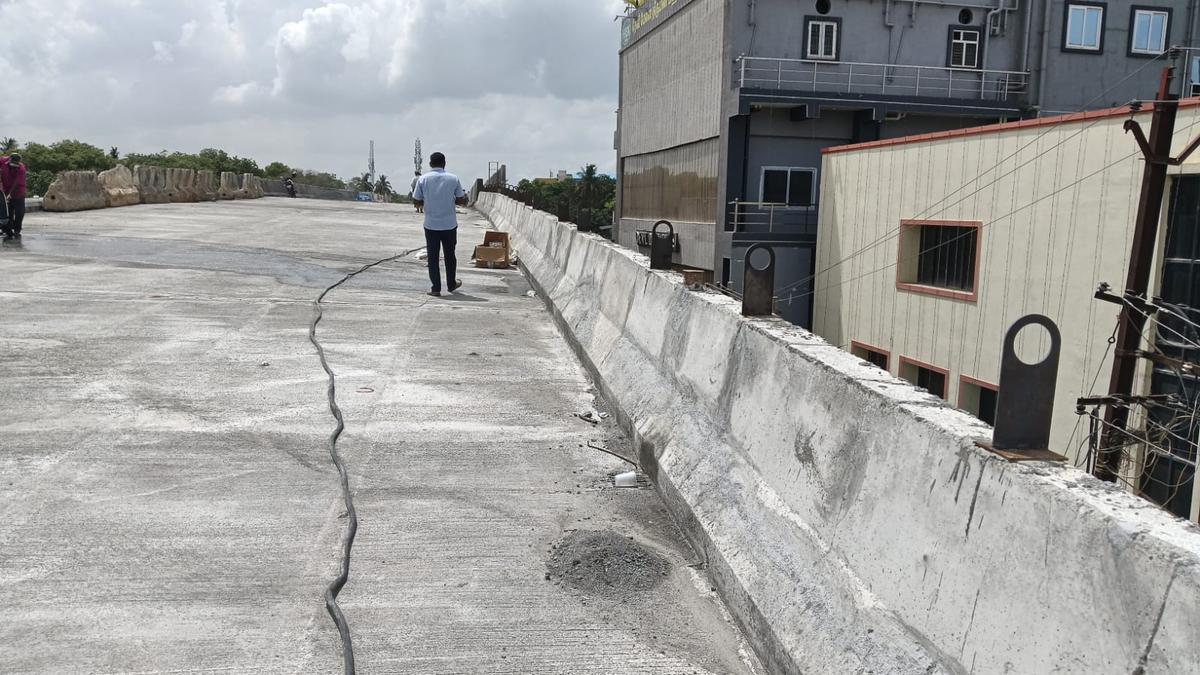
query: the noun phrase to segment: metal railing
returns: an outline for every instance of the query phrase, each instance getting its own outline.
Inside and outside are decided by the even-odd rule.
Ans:
[[[734,71],[735,84],[743,88],[754,88],[852,94],[864,94],[1006,101],[1011,96],[1025,94],[1028,72],[870,63],[821,61],[742,56],[737,59]]]
[[[740,201],[736,200],[728,203],[727,229],[735,232],[815,234],[817,225],[817,205],[794,206],[778,203]]]

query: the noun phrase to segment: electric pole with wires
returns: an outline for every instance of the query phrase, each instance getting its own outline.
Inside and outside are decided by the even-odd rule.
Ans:
[[[1094,297],[1121,305],[1108,397],[1096,400],[1106,407],[1104,426],[1097,448],[1093,473],[1097,478],[1111,482],[1119,480],[1123,459],[1123,448],[1137,435],[1128,430],[1130,409],[1137,403],[1133,390],[1139,362],[1148,353],[1140,348],[1147,319],[1154,310],[1149,300],[1149,285],[1158,236],[1158,226],[1166,184],[1168,166],[1181,164],[1200,144],[1200,137],[1191,141],[1178,157],[1170,157],[1179,97],[1171,90],[1175,66],[1167,66],[1162,72],[1148,139],[1132,115],[1140,109],[1140,104],[1131,104],[1131,118],[1125,122],[1125,131],[1134,135],[1145,161],[1124,293],[1121,297],[1111,293],[1103,285]]]

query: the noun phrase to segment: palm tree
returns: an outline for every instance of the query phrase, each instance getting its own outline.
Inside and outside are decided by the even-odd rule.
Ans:
[[[113,160],[119,159],[120,155],[118,147],[114,146],[110,148],[109,155]]]
[[[586,230],[590,229],[591,223],[592,209],[594,205],[594,200],[595,188],[597,181],[597,168],[595,164],[588,164],[580,171],[581,181],[580,190],[582,199],[580,225]]]
[[[14,138],[8,137],[0,141],[0,153],[4,154],[8,154],[17,150],[19,146],[18,141]]]
[[[374,193],[387,197],[393,194],[393,189],[386,175],[380,175],[374,187]]]
[[[365,173],[360,177],[356,177],[353,182],[355,189],[360,192],[373,192],[374,188],[371,179],[370,173]]]

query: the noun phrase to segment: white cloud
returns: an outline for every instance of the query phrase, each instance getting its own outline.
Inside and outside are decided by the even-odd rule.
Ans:
[[[591,162],[611,170],[616,84],[619,0],[277,0],[269,3],[220,0],[133,2],[127,0],[10,0],[0,3],[0,17],[9,47],[0,58],[18,100],[0,109],[0,134],[42,142],[72,137],[129,151],[193,150],[212,145],[265,163],[277,160],[349,175],[364,169],[367,140],[377,140],[381,164],[394,163],[393,174],[410,172],[412,139],[417,136],[447,152],[466,178],[482,174],[488,160],[508,161],[515,172],[538,174]]]

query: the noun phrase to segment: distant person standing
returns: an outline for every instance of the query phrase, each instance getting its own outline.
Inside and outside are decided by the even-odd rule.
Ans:
[[[415,197],[416,188],[422,174],[419,170],[415,172],[415,176],[411,184],[410,191],[410,197],[416,198]],[[416,209],[417,213],[423,213],[424,209],[422,204],[416,204]]]
[[[21,155],[14,153],[7,157],[0,157],[0,188],[3,192],[8,208],[9,220],[3,231],[5,239],[21,238],[22,224],[25,211],[26,185],[27,168],[22,162]]]
[[[442,287],[439,266],[439,248],[445,256],[446,280],[448,289],[452,292],[461,286],[461,282],[455,278],[456,266],[455,248],[457,241],[457,230],[456,205],[467,205],[467,196],[458,177],[445,171],[446,159],[442,153],[436,152],[430,156],[429,162],[432,172],[418,177],[413,188],[413,199],[417,209],[425,215],[424,224],[430,280],[432,285],[429,296],[440,296]]]

